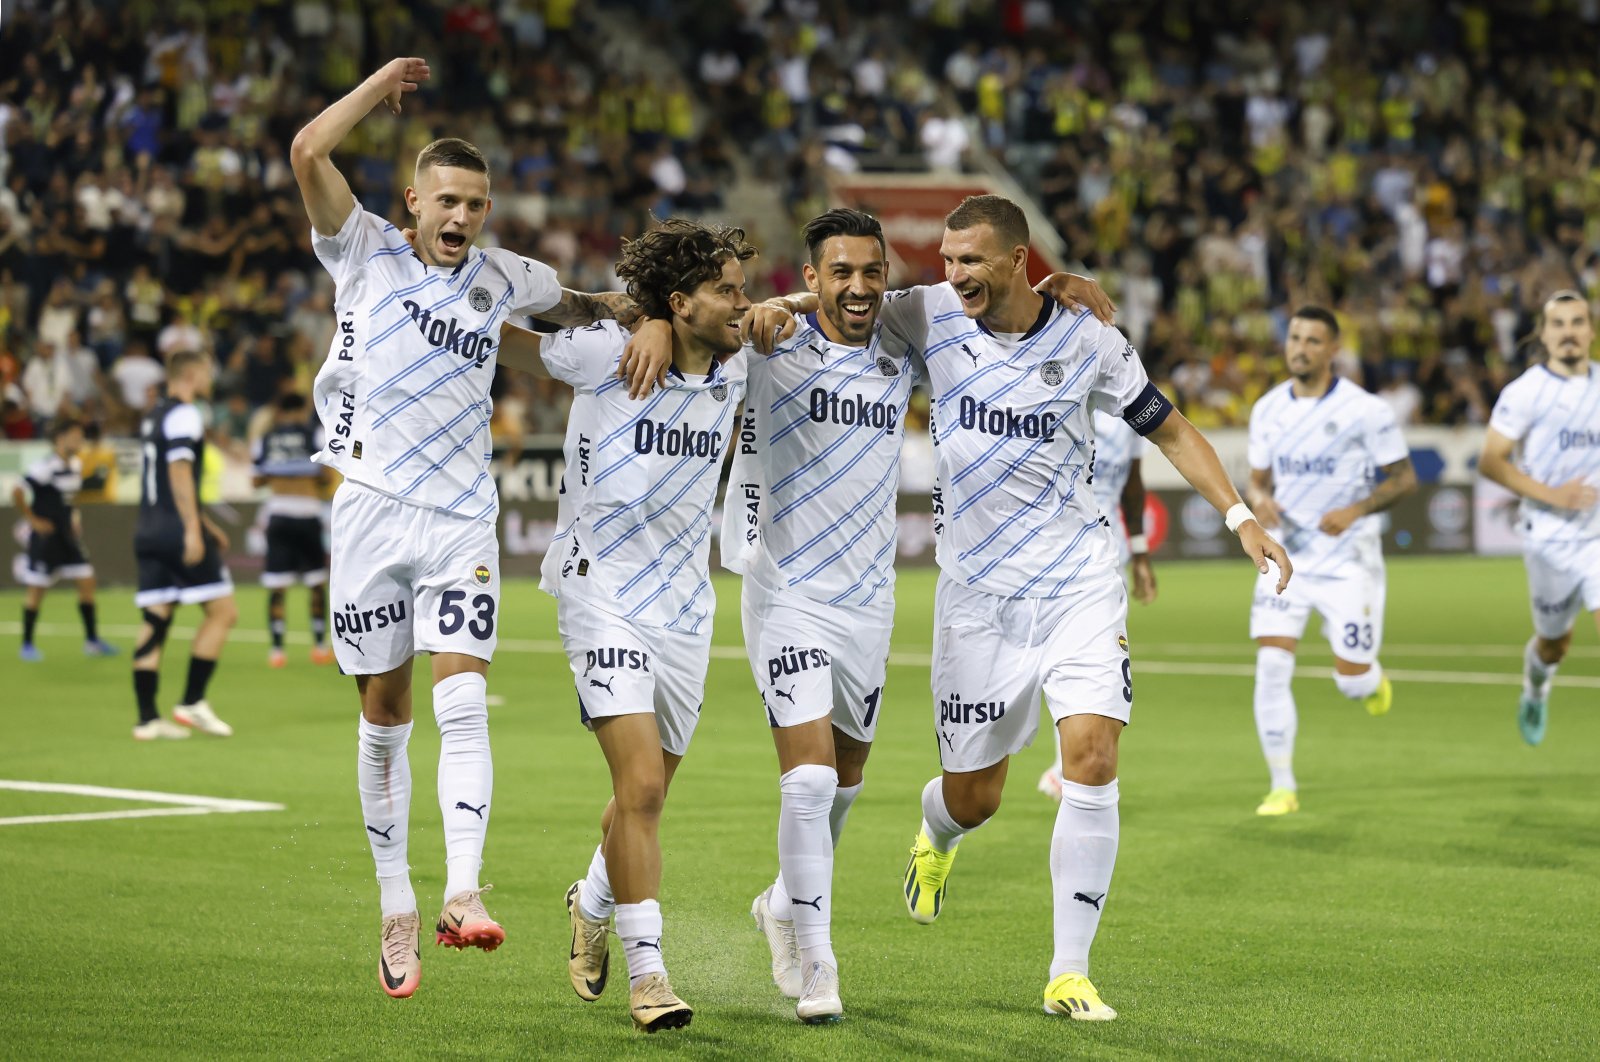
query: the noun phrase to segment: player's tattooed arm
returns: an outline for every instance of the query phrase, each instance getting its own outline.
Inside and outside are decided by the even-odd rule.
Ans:
[[[1269,530],[1277,528],[1281,523],[1281,512],[1274,498],[1271,469],[1252,469],[1246,493],[1246,501],[1263,527]]]
[[[1580,478],[1556,485],[1540,482],[1517,468],[1512,459],[1516,441],[1491,428],[1487,429],[1478,469],[1483,476],[1522,497],[1554,508],[1572,511],[1586,511],[1600,502],[1600,492]]]
[[[632,331],[646,318],[643,311],[629,295],[619,292],[585,293],[563,288],[560,300],[553,306],[534,315],[538,319],[566,328],[586,327],[602,320],[615,320],[625,329]]]
[[[1401,498],[1417,491],[1417,480],[1411,461],[1408,457],[1381,467],[1386,478],[1378,484],[1371,495],[1352,504],[1329,512],[1322,517],[1319,527],[1325,534],[1340,535],[1360,517],[1386,510],[1391,507]]]

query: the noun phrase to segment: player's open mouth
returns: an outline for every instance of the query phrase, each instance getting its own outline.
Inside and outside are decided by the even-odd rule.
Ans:
[[[870,318],[872,309],[875,304],[875,300],[857,300],[841,301],[839,305],[848,319],[859,322],[864,322]]]
[[[463,234],[451,232],[440,233],[439,241],[446,249],[452,253],[460,250],[467,243]]]
[[[983,290],[982,285],[973,285],[969,287],[956,289],[963,301],[970,304],[976,302],[982,294]]]

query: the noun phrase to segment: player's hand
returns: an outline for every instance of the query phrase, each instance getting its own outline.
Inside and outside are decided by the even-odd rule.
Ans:
[[[1157,596],[1157,583],[1151,560],[1148,554],[1138,554],[1133,557],[1131,563],[1133,578],[1133,597],[1142,604],[1152,604]]]
[[[617,372],[617,377],[628,381],[629,397],[636,399],[646,397],[659,386],[665,386],[672,355],[672,330],[669,321],[652,318],[642,322],[626,344]]]
[[[797,327],[797,321],[787,308],[773,302],[762,302],[754,305],[740,320],[740,333],[742,341],[752,344],[756,351],[764,355],[771,355],[778,346],[793,335]]]
[[[384,101],[391,112],[397,115],[401,113],[401,101],[404,94],[417,91],[419,83],[429,79],[430,71],[426,61],[419,58],[396,58],[384,66],[374,76],[386,90]]]
[[[1328,512],[1319,520],[1319,528],[1322,532],[1331,536],[1338,536],[1348,529],[1362,514],[1359,510],[1352,506],[1348,506]]]
[[[44,536],[48,536],[54,533],[55,529],[54,523],[50,520],[35,516],[31,516],[28,521],[33,531],[38,534]]]
[[[185,527],[183,542],[182,562],[187,567],[192,567],[198,564],[203,560],[205,553],[204,541],[201,529],[197,526]]]
[[[207,522],[206,533],[214,540],[221,551],[225,551],[229,548],[230,542],[230,538],[222,528],[215,524]]]
[[[1269,570],[1269,561],[1279,568],[1279,576],[1276,591],[1280,595],[1289,583],[1294,568],[1284,547],[1265,531],[1256,520],[1246,520],[1239,528],[1239,537],[1242,548],[1261,574],[1267,574]]]
[[[1600,492],[1581,479],[1574,479],[1552,489],[1549,504],[1557,508],[1575,511],[1585,511],[1595,506],[1600,499]]]
[[[1072,312],[1079,313],[1086,309],[1093,313],[1096,318],[1108,325],[1115,325],[1116,307],[1097,282],[1091,278],[1059,271],[1047,277],[1034,290],[1054,300]]]

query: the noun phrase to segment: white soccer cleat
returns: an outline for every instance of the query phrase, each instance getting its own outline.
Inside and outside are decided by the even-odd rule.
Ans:
[[[203,700],[190,705],[180,705],[173,710],[173,720],[180,725],[219,737],[231,737],[234,732],[232,727],[218,718],[207,702]]]
[[[190,737],[190,731],[165,719],[158,717],[135,726],[132,730],[133,739],[141,741],[162,740],[182,740]]]
[[[752,904],[751,913],[756,924],[766,937],[771,955],[771,970],[773,982],[787,998],[800,999],[803,987],[799,964],[797,940],[793,921],[781,921],[771,912],[768,902],[771,891],[770,887],[757,896]]]
[[[1041,776],[1037,785],[1037,790],[1058,803],[1062,800],[1062,777],[1056,768],[1052,767],[1046,770]]]
[[[820,961],[811,963],[805,974],[803,992],[796,1006],[796,1014],[800,1021],[809,1024],[819,1024],[837,1022],[842,1018],[843,1009],[840,997],[838,973],[836,969]]]

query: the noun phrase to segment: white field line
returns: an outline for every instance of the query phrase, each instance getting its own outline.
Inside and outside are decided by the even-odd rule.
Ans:
[[[285,805],[275,803],[77,784],[0,779],[0,788],[24,792],[63,794],[108,799],[157,803],[170,805],[165,807],[48,815],[20,816],[0,819],[0,826],[169,816],[282,811]]]

